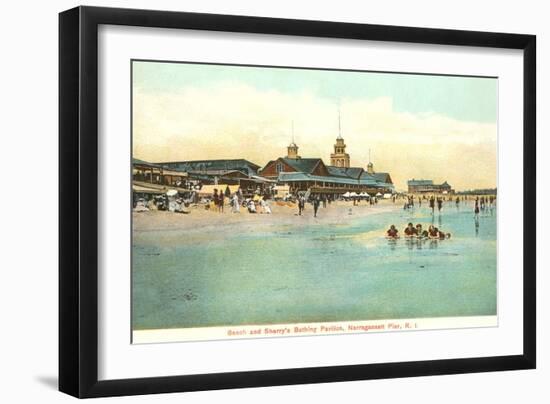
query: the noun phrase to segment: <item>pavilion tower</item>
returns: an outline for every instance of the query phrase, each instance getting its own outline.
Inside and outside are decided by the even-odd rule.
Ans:
[[[367,166],[367,172],[370,174],[374,174],[374,169],[373,164],[371,160],[371,152],[369,148],[369,162]]]
[[[346,146],[341,134],[341,124],[340,111],[339,109],[338,120],[338,136],[335,143],[334,148],[334,152],[330,156],[332,166],[348,168],[350,167],[350,156],[345,152]]]
[[[288,147],[287,148],[287,158],[292,159],[298,159],[302,158],[298,155],[298,147],[295,142],[294,139],[294,126],[292,121],[292,140]]]
[[[294,159],[299,159],[300,157],[298,154],[298,146],[292,141],[287,148],[287,158]]]

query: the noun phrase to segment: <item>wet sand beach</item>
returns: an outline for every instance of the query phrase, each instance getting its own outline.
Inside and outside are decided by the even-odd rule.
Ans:
[[[232,213],[228,205],[224,214],[205,210],[203,206],[192,208],[189,214],[153,211],[133,214],[132,286],[133,290],[133,329],[146,329],[339,321],[491,315],[496,315],[496,212],[486,212],[475,223],[471,204],[465,204],[456,209],[453,203],[446,203],[441,213],[432,214],[428,206],[405,211],[399,200],[353,206],[352,202],[338,202],[319,208],[318,217],[314,219],[312,206],[308,204],[303,216],[297,216],[297,208],[271,204],[273,214]],[[433,224],[454,235],[450,240],[437,241],[385,240],[385,230],[393,223],[401,232],[409,221],[427,226]]]
[[[209,228],[224,229],[228,231],[245,231],[268,227],[288,225],[298,226],[321,225],[338,225],[371,215],[402,210],[402,205],[398,200],[395,204],[389,200],[382,200],[378,204],[370,205],[363,201],[354,207],[352,202],[337,201],[330,204],[325,208],[320,206],[316,217],[314,217],[313,206],[308,203],[302,215],[298,215],[298,208],[296,204],[290,203],[270,201],[271,214],[257,213],[251,214],[242,206],[239,213],[232,213],[230,205],[225,205],[223,213],[219,213],[214,207],[206,211],[203,204],[189,206],[190,214],[185,214],[163,211],[133,212],[133,225],[134,237],[141,232],[171,230],[180,230],[191,233],[208,231]]]

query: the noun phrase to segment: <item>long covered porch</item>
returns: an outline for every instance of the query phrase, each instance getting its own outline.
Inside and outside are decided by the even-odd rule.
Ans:
[[[309,175],[304,173],[292,173],[278,177],[278,183],[288,185],[291,193],[296,193],[302,191],[309,191],[314,194],[322,194],[341,195],[348,192],[367,193],[374,196],[382,190],[375,181],[369,180],[354,180],[354,179],[329,176],[326,177]]]

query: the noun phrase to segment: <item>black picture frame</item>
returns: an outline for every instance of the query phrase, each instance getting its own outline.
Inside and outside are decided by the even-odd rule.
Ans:
[[[59,14],[59,290],[59,390],[79,398],[252,387],[450,374],[525,369],[533,369],[536,365],[536,239],[534,227],[536,222],[535,196],[536,180],[536,36],[529,35],[464,31],[287,19],[93,7],[77,7]],[[524,223],[529,223],[530,230],[523,235],[523,355],[490,357],[289,369],[99,381],[98,376],[98,146],[98,28],[99,24],[234,32],[431,44],[518,49],[523,51],[523,140],[524,144],[523,167]]]

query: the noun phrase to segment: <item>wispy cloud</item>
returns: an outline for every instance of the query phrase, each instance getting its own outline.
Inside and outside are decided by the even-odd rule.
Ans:
[[[317,97],[311,92],[287,93],[271,90],[262,91],[237,81],[229,81],[209,87],[186,87],[183,91],[157,94],[136,89],[134,93],[133,128],[133,155],[150,161],[226,158],[245,158],[262,165],[272,159],[284,155],[291,136],[291,121],[294,120],[295,138],[303,157],[321,157],[328,163],[338,129],[338,100]],[[408,178],[432,178],[437,181],[447,180],[456,188],[487,187],[496,185],[496,124],[461,121],[428,111],[421,114],[397,111],[388,96],[375,99],[340,99],[342,130],[354,166],[365,166],[368,162],[368,149],[372,150],[376,170],[390,172],[399,188],[403,188]]]

